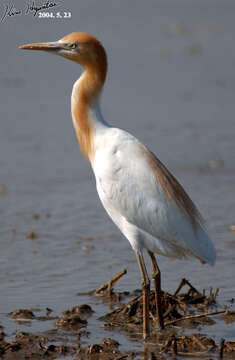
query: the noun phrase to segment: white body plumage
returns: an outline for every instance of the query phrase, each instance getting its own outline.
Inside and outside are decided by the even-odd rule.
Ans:
[[[186,257],[190,255],[208,263],[213,264],[215,260],[215,250],[208,236],[201,223],[197,221],[195,229],[188,217],[179,208],[173,199],[168,201],[162,188],[148,162],[145,155],[149,151],[137,139],[127,132],[117,128],[113,128],[105,125],[101,118],[97,118],[96,114],[100,114],[100,111],[92,111],[90,121],[96,126],[95,139],[95,154],[92,165],[96,180],[97,190],[101,201],[108,214],[130,242],[134,250],[142,252],[143,248],[162,255],[177,258]]]

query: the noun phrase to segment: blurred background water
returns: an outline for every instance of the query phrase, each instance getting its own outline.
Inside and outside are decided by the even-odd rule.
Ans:
[[[117,284],[120,290],[140,288],[140,278],[135,256],[128,242],[108,218],[99,201],[91,168],[78,149],[70,114],[70,96],[73,83],[82,72],[78,65],[47,54],[19,51],[18,46],[27,42],[54,41],[73,31],[89,32],[99,38],[107,50],[109,61],[109,74],[103,94],[102,106],[105,119],[115,126],[128,130],[148,145],[180,181],[198,206],[205,218],[218,255],[215,267],[203,266],[197,261],[172,261],[160,256],[159,261],[164,289],[174,291],[182,277],[186,277],[198,288],[220,288],[218,302],[226,305],[234,295],[235,233],[229,231],[229,226],[235,223],[235,123],[234,119],[235,101],[235,24],[234,19],[235,3],[231,1],[190,0],[132,1],[100,0],[68,1],[59,1],[50,11],[71,12],[71,18],[53,19],[21,14],[6,18],[0,25],[1,54],[0,59],[0,191],[0,304],[1,322],[9,334],[19,326],[7,318],[7,313],[17,308],[51,308],[57,313],[74,304],[89,303],[96,312],[89,322],[90,329],[96,329],[87,341],[98,341],[109,334],[101,329],[101,323],[96,319],[107,311],[107,307],[88,297],[77,297],[75,293],[94,289],[128,265],[128,274]],[[235,338],[235,325],[219,322],[205,330],[216,337]],[[132,344],[120,334],[114,334],[124,347],[138,348],[138,343]],[[32,323],[31,330],[53,326],[45,323],[39,325]],[[24,9],[28,4],[21,0],[14,7]],[[26,236],[34,231],[38,237],[32,240]],[[7,2],[0,7],[2,16]],[[86,249],[92,244],[91,252]]]

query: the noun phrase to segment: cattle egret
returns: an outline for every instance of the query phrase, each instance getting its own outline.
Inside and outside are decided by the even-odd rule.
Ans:
[[[103,118],[100,108],[100,97],[107,73],[107,56],[104,48],[98,40],[89,34],[85,33],[72,33],[55,42],[25,44],[19,47],[22,49],[29,50],[40,50],[59,55],[80,64],[84,70],[81,76],[74,84],[71,99],[71,108],[73,124],[82,153],[89,159],[96,179],[96,186],[102,204],[113,221],[129,241],[136,255],[142,279],[143,301],[143,338],[145,339],[150,336],[149,313],[149,300],[150,282],[144,261],[143,254],[144,248],[147,252],[151,262],[156,304],[156,315],[159,328],[164,329],[164,324],[161,303],[161,274],[155,258],[154,253],[173,258],[185,258],[189,256],[195,257],[203,263],[214,264],[216,256],[215,249],[204,228],[202,218],[196,207],[183,188],[174,177],[153,153],[137,139],[126,131],[110,126]]]

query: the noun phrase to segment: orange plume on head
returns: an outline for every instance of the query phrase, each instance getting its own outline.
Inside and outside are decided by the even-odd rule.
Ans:
[[[103,86],[105,81],[107,70],[107,58],[105,50],[101,43],[97,39],[91,35],[87,33],[72,33],[65,36],[58,42],[62,44],[65,43],[75,43],[78,45],[78,49],[73,52],[69,53],[61,54],[71,60],[79,63],[79,64],[92,71],[99,72],[99,76]]]

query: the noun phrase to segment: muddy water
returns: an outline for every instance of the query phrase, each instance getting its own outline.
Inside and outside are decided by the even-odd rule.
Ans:
[[[69,1],[59,7],[61,11],[67,10],[72,13],[71,19],[41,19],[28,15],[12,16],[0,24],[1,53],[0,88],[1,103],[0,112],[0,183],[1,187],[0,202],[0,305],[1,321],[8,335],[20,327],[7,318],[7,313],[17,308],[52,308],[56,314],[74,304],[89,303],[96,312],[89,321],[90,342],[100,341],[104,336],[113,336],[127,349],[138,349],[142,344],[130,341],[118,333],[112,334],[103,330],[97,318],[107,312],[107,306],[86,296],[77,297],[75,293],[87,291],[96,287],[128,265],[128,274],[118,283],[121,290],[138,288],[140,284],[135,256],[127,242],[107,217],[99,202],[92,173],[88,163],[82,157],[77,146],[70,116],[70,96],[72,85],[81,72],[77,65],[45,54],[25,53],[17,49],[18,45],[26,42],[55,40],[72,31],[88,31],[98,36],[106,47],[109,57],[109,76],[103,96],[103,112],[106,119],[114,125],[128,130],[145,142],[180,180],[200,209],[208,223],[209,231],[217,249],[218,259],[215,267],[201,266],[197,261],[170,261],[166,258],[159,258],[164,288],[173,291],[182,277],[187,277],[198,288],[220,287],[219,302],[226,304],[235,294],[234,270],[235,254],[235,234],[227,230],[235,221],[235,124],[234,117],[235,79],[234,74],[235,54],[234,37],[235,27],[234,18],[235,4],[229,1],[181,1],[138,1],[126,3],[88,0],[75,2]],[[235,338],[235,323],[225,325],[217,320],[215,325],[204,329],[210,336]],[[32,331],[50,328],[54,325],[48,322],[40,324],[32,323],[24,329]],[[26,236],[33,231],[38,237],[31,239]],[[25,7],[24,1],[19,1],[19,7]]]

